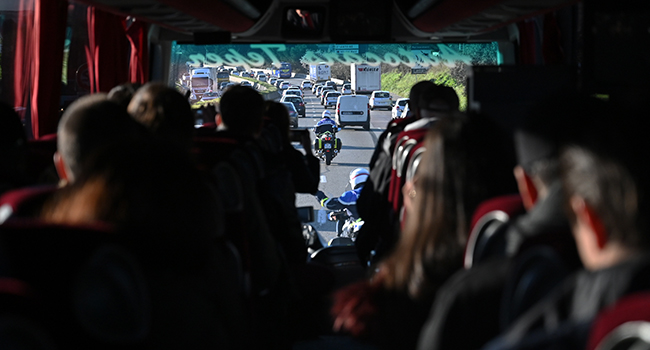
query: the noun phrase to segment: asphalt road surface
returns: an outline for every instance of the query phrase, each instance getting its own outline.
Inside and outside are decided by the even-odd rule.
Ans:
[[[324,161],[321,161],[321,180],[319,188],[330,197],[337,197],[345,191],[351,189],[348,176],[351,171],[358,167],[368,168],[368,164],[379,136],[384,129],[391,117],[391,110],[370,110],[371,128],[368,132],[359,127],[346,127],[336,134],[342,140],[342,148],[339,154],[332,161],[331,165],[327,166]],[[327,210],[321,207],[317,199],[313,195],[297,194],[296,207],[309,206],[314,207],[314,221],[311,225],[328,241],[336,236],[335,222],[327,221]],[[299,127],[313,127],[320,118],[324,109],[316,95],[311,93],[311,90],[304,90],[304,99],[306,106],[306,118],[299,118]],[[302,79],[288,79],[292,85],[299,86]],[[302,150],[301,146],[295,142],[296,148]],[[312,141],[315,137],[312,132]]]

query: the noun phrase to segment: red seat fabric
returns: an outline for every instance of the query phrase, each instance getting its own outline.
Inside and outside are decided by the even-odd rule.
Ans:
[[[593,322],[588,342],[587,349],[592,350],[596,349],[607,336],[618,327],[627,322],[636,321],[650,321],[650,293],[646,292],[642,293],[638,293],[627,296],[619,300],[616,304],[609,308],[602,311]]]
[[[57,187],[53,185],[41,185],[21,188],[9,191],[0,196],[0,223],[2,223],[11,217],[32,217],[38,214],[45,201],[56,191]]]

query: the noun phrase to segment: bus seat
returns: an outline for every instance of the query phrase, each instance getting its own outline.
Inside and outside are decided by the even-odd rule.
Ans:
[[[37,216],[46,200],[56,191],[57,187],[53,185],[42,185],[38,186],[34,186],[21,188],[9,191],[0,196],[0,224],[1,224],[11,217],[33,217]]]
[[[465,251],[464,264],[465,268],[470,268],[475,264],[484,259],[495,254],[505,254],[505,230],[510,219],[522,214],[525,212],[521,198],[518,194],[500,196],[489,199],[481,203],[474,212],[471,222],[471,227]]]
[[[650,293],[646,292],[642,292],[629,295],[621,299],[611,307],[600,312],[592,324],[589,337],[587,344],[587,350],[592,350],[599,349],[603,350],[620,349],[646,349],[650,348],[650,341],[647,335],[650,330]]]
[[[335,285],[338,288],[365,278],[365,270],[357,254],[355,245],[332,245],[320,249],[312,254],[310,260],[313,262],[319,263],[328,267],[333,270],[336,280]]]
[[[53,180],[48,177],[56,177],[56,171],[54,167],[53,158],[54,154],[57,150],[57,134],[49,134],[41,137],[41,138],[28,141],[25,154],[26,160],[26,171],[29,180],[33,182],[41,182],[47,180]],[[46,174],[49,170],[53,174]]]
[[[502,298],[500,316],[501,329],[508,329],[516,319],[528,310],[562,282],[572,272],[564,263],[562,258],[554,248],[547,246],[536,246],[527,250],[522,254],[516,257],[513,266],[509,271]]]

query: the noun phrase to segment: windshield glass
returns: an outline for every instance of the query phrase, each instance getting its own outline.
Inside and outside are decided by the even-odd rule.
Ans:
[[[459,96],[462,110],[466,104],[465,83],[469,66],[476,65],[499,65],[498,45],[495,41],[490,43],[426,44],[405,43],[398,44],[232,44],[199,46],[188,44],[173,43],[170,65],[169,83],[176,86],[181,90],[188,89],[181,77],[191,69],[197,67],[234,68],[240,67],[248,71],[260,69],[266,69],[271,76],[278,78],[287,77],[297,74],[303,74],[309,77],[311,65],[325,64],[329,65],[330,78],[352,83],[351,64],[366,64],[380,67],[381,77],[381,88],[397,96],[408,96],[408,91],[417,81],[428,80],[454,88]],[[346,83],[345,88],[350,89],[350,85]]]
[[[381,93],[377,93],[375,94],[375,98],[388,98],[390,97],[389,93],[383,92]]]

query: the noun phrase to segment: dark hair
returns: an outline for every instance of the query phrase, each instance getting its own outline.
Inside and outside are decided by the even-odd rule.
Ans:
[[[121,105],[126,109],[135,93],[142,84],[136,83],[125,83],[116,86],[109,91],[107,98]]]
[[[387,269],[385,284],[388,288],[408,291],[411,296],[418,297],[434,290],[452,273],[462,265],[462,256],[468,235],[469,226],[472,214],[480,202],[495,196],[517,191],[511,172],[514,161],[511,143],[491,120],[480,116],[468,117],[461,114],[443,118],[432,127],[427,135],[424,146],[426,150],[417,171],[415,183],[416,194],[412,212],[408,212],[404,228],[395,251],[381,266]]]
[[[428,81],[421,81],[413,85],[409,93],[409,109],[413,111],[417,110],[420,106],[420,96],[423,91],[427,88],[436,85],[432,82],[427,80]]]
[[[176,143],[188,149],[191,147],[194,130],[194,116],[192,112],[191,107],[185,97],[176,90],[161,83],[147,83],[136,91],[128,106],[128,111],[134,119],[141,123],[155,135],[166,139]]]
[[[269,122],[275,125],[280,132],[284,143],[290,143],[289,135],[290,127],[290,117],[287,109],[282,103],[273,101],[266,101],[265,104],[266,116],[269,120]]]
[[[77,180],[72,184],[59,191],[53,200],[45,206],[42,217],[47,221],[71,224],[102,222],[113,224],[117,230],[128,234],[128,241],[148,256],[165,265],[184,264],[195,264],[194,258],[204,258],[220,231],[219,206],[211,189],[198,172],[186,151],[168,141],[144,137],[140,139],[112,145],[94,154],[85,164]]]
[[[584,131],[564,149],[561,155],[561,174],[567,198],[576,195],[582,197],[596,212],[605,227],[609,239],[632,249],[650,249],[650,239],[648,235],[650,212],[648,185],[650,178],[650,142],[647,137],[648,129],[638,124],[638,119],[630,116],[646,115],[647,111],[626,113],[621,109],[614,110],[608,103],[594,99],[591,104],[585,106],[584,117],[591,121],[584,125]],[[570,219],[575,220],[573,212],[568,210]],[[615,114],[619,118],[612,118]]]
[[[420,109],[424,109],[442,112],[453,112],[458,110],[459,104],[459,98],[453,88],[447,86],[434,84],[424,86],[419,95],[418,100],[418,105]]]
[[[95,94],[82,97],[74,102],[65,110],[58,127],[57,148],[67,166],[70,170],[73,180],[79,173],[82,165],[89,156],[98,150],[113,143],[122,142],[130,138],[136,138],[142,136],[143,128],[134,121],[121,106],[114,102],[107,100],[106,94]]]
[[[240,134],[253,136],[260,131],[262,123],[264,111],[264,99],[257,91],[250,87],[238,85],[231,88],[226,91],[221,98],[220,103],[220,112],[222,121],[228,130]]]

